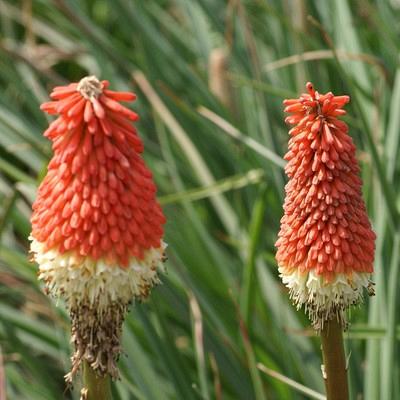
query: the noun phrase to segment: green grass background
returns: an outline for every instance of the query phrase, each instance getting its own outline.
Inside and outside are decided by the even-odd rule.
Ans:
[[[73,392],[64,391],[63,375],[69,370],[69,321],[63,306],[45,296],[36,278],[36,267],[28,262],[28,245],[30,206],[51,154],[50,143],[41,136],[50,121],[38,108],[54,85],[77,80],[90,73],[111,81],[113,89],[136,91],[139,100],[132,107],[142,116],[137,125],[145,144],[145,159],[153,171],[167,218],[168,271],[148,302],[133,307],[124,326],[124,354],[120,359],[121,380],[112,385],[115,400],[214,399],[311,399],[281,380],[259,371],[257,362],[322,394],[320,345],[302,312],[295,312],[279,279],[274,258],[274,245],[282,212],[285,179],[282,159],[288,140],[281,100],[304,91],[304,83],[310,79],[319,90],[351,95],[346,121],[357,145],[368,211],[378,238],[376,244],[376,296],[350,313],[351,329],[345,335],[352,400],[400,400],[399,348],[399,172],[398,152],[400,133],[400,2],[396,0],[296,0],[81,0],[0,0],[0,399],[42,400],[79,398],[79,383]],[[227,81],[231,91],[231,106],[225,107],[209,89],[209,57],[214,48],[225,48],[228,62]],[[135,71],[140,83],[144,76],[160,98],[156,99],[132,77]],[[205,118],[204,106],[222,119]]]

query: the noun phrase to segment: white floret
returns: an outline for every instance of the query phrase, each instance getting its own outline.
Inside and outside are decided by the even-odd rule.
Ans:
[[[305,309],[309,316],[313,325],[318,329],[322,329],[324,321],[331,319],[336,316],[345,328],[347,324],[345,312],[351,305],[355,305],[361,303],[363,299],[363,289],[366,288],[370,294],[373,294],[373,284],[370,279],[372,274],[361,272],[353,272],[350,274],[338,273],[332,280],[327,281],[323,275],[318,275],[313,269],[302,273],[298,268],[290,271],[283,267],[279,267],[280,276],[284,284],[289,290],[290,297],[298,310],[304,305]]]
[[[128,267],[121,267],[117,265],[109,265],[103,260],[94,260],[88,257],[78,257],[69,251],[61,255],[56,249],[44,250],[45,246],[32,237],[31,250],[35,260],[39,266],[39,279],[45,282],[47,290],[56,297],[60,297],[65,299],[69,307],[73,307],[77,303],[82,302],[97,306],[100,312],[110,304],[117,302],[129,303],[134,298],[140,299],[146,297],[149,288],[159,283],[158,272],[163,270],[163,257],[166,244],[162,244],[161,248],[152,248],[146,251],[143,260],[131,257]]]

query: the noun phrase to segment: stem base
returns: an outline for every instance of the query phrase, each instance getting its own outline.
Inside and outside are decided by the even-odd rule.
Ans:
[[[110,380],[109,374],[101,377],[91,368],[87,361],[84,361],[83,366],[83,373],[84,387],[81,393],[81,400],[112,400]]]
[[[341,324],[335,319],[331,319],[333,320],[325,321],[323,329],[321,331],[321,335],[324,369],[324,376],[327,398],[327,400],[348,400],[349,396],[347,375],[346,362],[344,350]]]

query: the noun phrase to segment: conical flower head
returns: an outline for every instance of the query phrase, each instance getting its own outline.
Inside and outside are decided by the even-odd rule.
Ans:
[[[156,190],[151,174],[140,155],[143,150],[143,145],[131,121],[137,120],[137,114],[122,105],[119,101],[133,101],[135,94],[108,90],[109,83],[92,76],[63,87],[56,87],[51,94],[52,101],[42,105],[41,109],[52,115],[59,114],[58,118],[50,124],[44,135],[52,141],[54,154],[48,166],[47,174],[39,187],[36,200],[33,205],[31,247],[35,260],[39,265],[39,278],[45,282],[47,290],[53,295],[64,298],[71,313],[73,337],[77,349],[73,359],[73,373],[78,367],[82,359],[86,359],[100,374],[109,373],[115,377],[117,372],[114,362],[119,352],[119,339],[121,327],[127,306],[135,298],[141,299],[147,296],[151,287],[158,282],[157,269],[161,267],[165,245],[162,240],[165,218],[155,196]]]
[[[337,118],[345,114],[343,106],[350,101],[348,96],[335,96],[331,93],[320,94],[308,83],[308,93],[301,95],[299,99],[284,100],[285,112],[293,114],[286,118],[286,122],[295,126],[290,130],[289,150],[285,157],[288,162],[285,171],[289,178],[286,188],[286,196],[279,238],[276,244],[277,250],[276,256],[282,281],[290,290],[290,295],[299,308],[304,304],[313,324],[317,328],[321,328],[324,321],[336,317],[345,325],[345,311],[350,305],[360,303],[364,286],[372,291],[370,276],[373,270],[375,233],[371,229],[361,191],[362,182],[359,176],[359,167],[355,157],[355,147],[348,133],[348,125]]]

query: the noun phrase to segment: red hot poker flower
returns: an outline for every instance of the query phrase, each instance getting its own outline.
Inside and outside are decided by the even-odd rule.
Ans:
[[[284,100],[285,112],[293,114],[286,118],[286,122],[294,126],[290,131],[289,150],[285,157],[288,162],[285,171],[289,178],[286,188],[286,196],[279,238],[276,244],[277,250],[276,256],[282,281],[290,290],[291,297],[299,308],[304,304],[314,326],[320,329],[324,321],[336,317],[345,322],[344,312],[350,305],[361,302],[363,286],[372,290],[372,285],[369,279],[373,270],[375,234],[371,229],[361,191],[362,182],[359,176],[359,167],[355,157],[355,147],[348,133],[348,126],[337,117],[346,114],[342,107],[349,102],[349,96],[335,96],[330,92],[323,95],[314,90],[312,83],[307,83],[308,94],[301,94],[299,99]]]
[[[73,374],[83,360],[87,360],[100,376],[109,373],[114,377],[118,376],[115,361],[119,353],[119,340],[121,327],[128,304],[135,298],[141,299],[147,296],[151,287],[158,282],[157,269],[161,266],[165,245],[162,240],[165,218],[155,196],[156,190],[151,174],[140,155],[143,150],[143,145],[130,121],[137,121],[138,115],[119,103],[122,101],[133,101],[136,96],[132,93],[112,91],[108,89],[109,83],[92,76],[64,87],[56,87],[51,94],[53,101],[42,104],[41,109],[50,114],[59,116],[43,134],[53,142],[54,155],[48,166],[48,172],[38,190],[37,198],[33,205],[31,247],[35,260],[39,265],[39,278],[45,282],[48,291],[54,295],[65,299],[72,318],[72,331],[76,349],[73,359]]]

